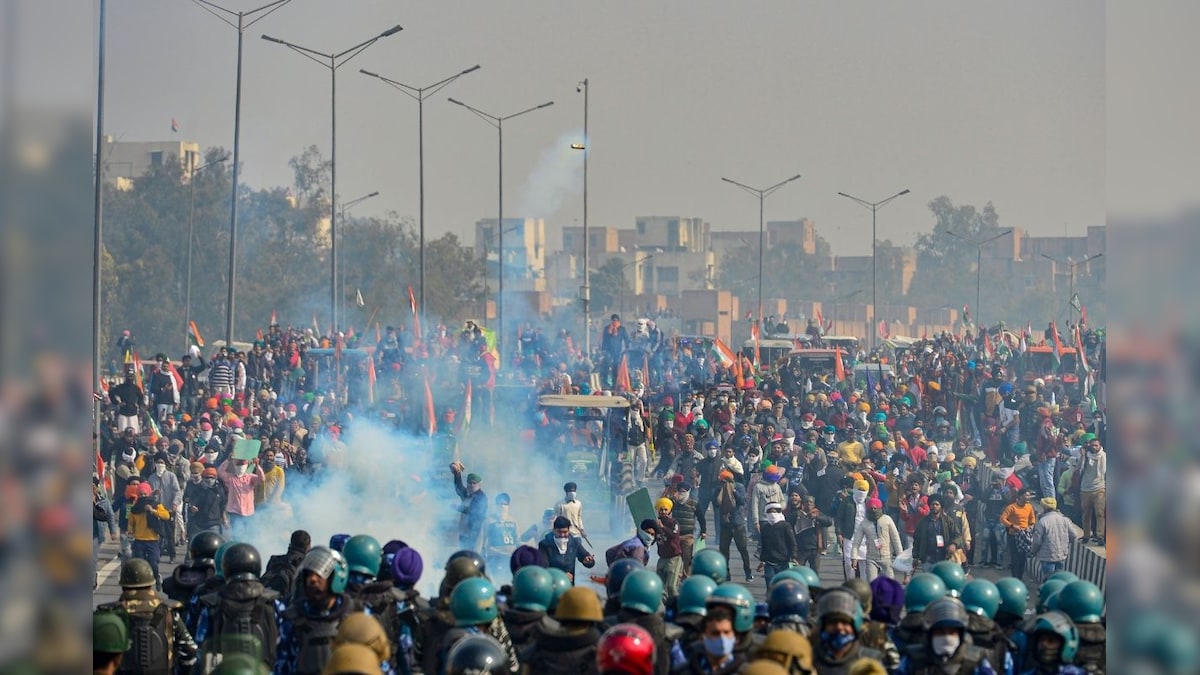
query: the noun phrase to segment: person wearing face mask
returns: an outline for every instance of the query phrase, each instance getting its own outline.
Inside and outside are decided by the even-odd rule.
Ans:
[[[161,544],[171,563],[175,562],[176,557],[177,533],[182,529],[182,510],[183,492],[175,475],[167,469],[168,456],[165,452],[161,452],[154,456],[153,470],[147,478],[146,482],[150,485],[151,489],[160,495],[160,500],[172,515],[170,536],[162,537]]]
[[[826,425],[820,429],[820,436],[817,442],[817,447],[821,450],[823,455],[837,451],[838,445],[836,438],[836,428],[832,425]]]
[[[565,517],[570,523],[570,535],[587,539],[587,534],[583,524],[583,504],[578,498],[578,487],[576,482],[569,482],[563,485],[564,497],[554,507],[555,515]]]
[[[946,597],[931,602],[924,612],[923,621],[926,632],[924,641],[906,646],[897,674],[903,675],[940,674],[969,675],[994,675],[998,672],[987,657],[987,651],[973,645],[967,631],[968,614],[965,608],[958,599]]]
[[[228,500],[227,493],[223,483],[218,480],[218,471],[211,467],[205,468],[197,462],[193,466],[193,477],[184,492],[184,509],[187,514],[187,529],[189,540],[200,532],[209,531],[223,534],[226,523],[225,507]]]
[[[236,537],[236,530],[243,526],[255,513],[254,491],[256,487],[264,481],[265,475],[256,456],[251,462],[230,457],[217,469],[218,477],[224,485],[228,494],[226,505],[226,517]]]
[[[782,503],[773,502],[766,505],[766,518],[761,530],[757,556],[761,562],[757,569],[763,573],[766,586],[769,590],[773,578],[777,572],[788,568],[789,564],[797,564],[798,554],[795,536],[791,524],[785,520]]]
[[[850,672],[850,666],[860,659],[867,658],[884,663],[885,655],[879,651],[865,647],[858,641],[858,634],[863,625],[863,611],[857,596],[848,589],[839,587],[828,590],[821,594],[817,604],[816,634],[812,640],[814,649],[814,664],[819,675],[843,675]]]
[[[850,545],[854,570],[869,583],[879,576],[894,578],[892,562],[903,551],[899,531],[891,517],[884,513],[882,501],[877,498],[871,498],[866,501],[867,514],[865,519],[856,525]],[[865,547],[866,553],[865,558],[857,554]]]
[[[859,474],[847,475],[844,480],[849,483],[843,497],[838,506],[835,519],[835,528],[843,560],[844,579],[856,578],[857,569],[852,560],[865,558],[867,546],[865,541],[856,548],[851,545],[856,528],[865,520],[867,515],[866,500],[873,490],[873,486],[869,478],[854,478]]]
[[[581,537],[571,534],[571,522],[565,517],[560,515],[555,518],[552,531],[545,536],[538,544],[538,549],[547,561],[547,566],[565,572],[574,586],[575,578],[576,562],[580,562],[587,568],[592,568],[595,564],[594,556],[587,550]]]
[[[955,559],[958,551],[964,547],[959,521],[944,509],[945,504],[943,495],[935,494],[927,497],[929,514],[919,522],[914,533],[913,546],[914,573],[920,567],[931,568],[938,562]]]
[[[761,644],[763,638],[753,633],[754,615],[754,600],[748,589],[733,583],[725,583],[718,586],[705,603],[706,611],[699,640],[689,646],[685,655],[686,663],[675,671],[681,675],[726,675],[740,671],[749,659],[751,652]]]

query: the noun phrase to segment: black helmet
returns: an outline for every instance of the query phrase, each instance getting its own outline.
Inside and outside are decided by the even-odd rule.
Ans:
[[[507,675],[509,671],[508,659],[505,650],[495,638],[485,634],[472,634],[464,637],[453,645],[446,657],[446,675]]]
[[[478,553],[472,550],[460,550],[450,556],[447,562],[447,571],[451,562],[460,558],[466,558],[470,560],[476,569],[476,576],[486,576],[486,563],[484,558]]]
[[[224,579],[228,582],[243,580],[257,580],[262,571],[262,562],[259,551],[252,545],[241,541],[230,546],[223,555],[221,568]]]
[[[768,611],[773,621],[790,621],[800,623],[806,622],[809,617],[811,602],[811,595],[808,587],[799,582],[791,580],[785,580],[777,584],[773,584],[768,594]]]
[[[225,542],[219,534],[209,531],[199,533],[192,537],[189,547],[189,555],[194,565],[214,565],[216,550]]]
[[[627,576],[634,571],[644,568],[644,565],[635,559],[628,558],[624,558],[614,562],[608,571],[606,583],[606,592],[609,597],[619,597],[621,588],[624,581]]]

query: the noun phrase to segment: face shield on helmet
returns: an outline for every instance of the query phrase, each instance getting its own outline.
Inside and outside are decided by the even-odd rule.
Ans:
[[[344,592],[348,578],[348,566],[341,554],[327,547],[318,546],[311,549],[301,563],[299,570],[301,580],[305,572],[311,572],[323,578],[330,580],[330,592],[335,594]]]

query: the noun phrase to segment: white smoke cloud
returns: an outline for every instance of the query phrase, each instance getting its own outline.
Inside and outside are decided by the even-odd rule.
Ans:
[[[582,193],[583,185],[583,151],[572,149],[570,144],[583,142],[583,134],[580,129],[562,133],[553,144],[544,149],[537,163],[524,183],[518,203],[518,210],[515,215],[534,218],[551,216],[564,206],[566,200]]]

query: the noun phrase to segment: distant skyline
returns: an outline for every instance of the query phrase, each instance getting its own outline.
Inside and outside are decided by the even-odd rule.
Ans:
[[[399,22],[405,30],[376,44],[338,71],[338,187],[342,200],[377,190],[382,194],[354,211],[359,217],[391,210],[417,218],[417,105],[410,98],[358,73],[360,67],[414,85],[427,85],[477,63],[483,66],[425,102],[427,236],[455,232],[470,246],[476,220],[496,214],[496,132],[482,121],[446,100],[448,95],[494,114],[509,114],[551,99],[557,104],[505,124],[505,216],[545,217],[551,247],[561,244],[561,227],[581,224],[582,155],[567,146],[582,139],[583,97],[574,91],[579,80],[590,79],[589,224],[631,229],[637,215],[702,216],[717,230],[757,229],[758,200],[719,180],[723,176],[761,188],[800,172],[804,177],[766,200],[766,220],[811,218],[839,256],[870,252],[870,212],[836,194],[839,190],[874,201],[906,188],[913,192],[879,211],[879,238],[907,245],[933,224],[927,203],[944,193],[958,204],[995,204],[1004,227],[1023,227],[1035,236],[1078,235],[1105,221],[1105,7],[1095,2],[965,4],[939,1],[892,5],[868,3],[608,3],[576,6],[556,2],[399,4],[376,0],[347,3],[295,0],[246,32],[243,93],[243,181],[254,188],[293,183],[287,160],[313,144],[329,156],[329,70],[259,38],[262,32],[323,51],[341,50]],[[121,0],[109,4],[106,132],[122,140],[188,140],[231,149],[236,32],[189,1]],[[226,0],[233,9],[252,9],[262,1]]]

